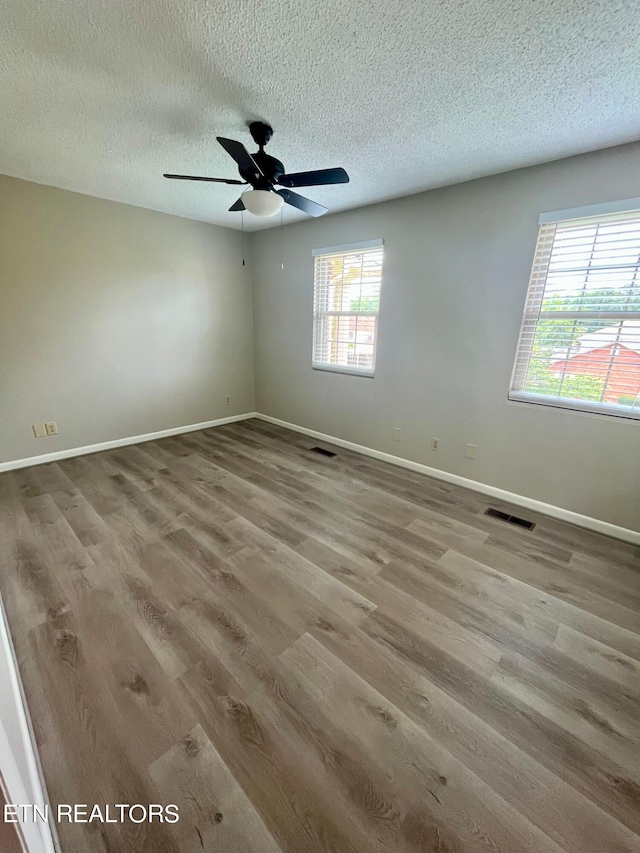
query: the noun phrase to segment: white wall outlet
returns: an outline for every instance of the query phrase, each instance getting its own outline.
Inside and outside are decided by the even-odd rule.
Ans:
[[[473,444],[467,444],[465,451],[465,457],[468,459],[475,459],[477,446]]]
[[[434,437],[431,441],[431,447],[432,451],[437,451],[439,448],[439,438]]]
[[[231,405],[231,398],[230,396],[226,396],[225,399],[225,404],[227,405]]]
[[[48,436],[58,435],[58,428],[56,422],[46,422],[45,425],[47,437]]]
[[[402,431],[401,428],[394,428],[393,431],[393,440],[398,441],[402,440],[401,439],[401,435]]]
[[[46,437],[47,433],[44,423],[38,423],[32,425],[33,432],[35,437],[38,438]]]

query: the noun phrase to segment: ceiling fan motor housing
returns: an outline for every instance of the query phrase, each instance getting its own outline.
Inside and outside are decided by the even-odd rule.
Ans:
[[[250,133],[253,139],[259,147],[259,150],[251,155],[263,174],[259,175],[248,170],[239,169],[241,175],[254,189],[271,190],[285,172],[282,162],[264,152],[264,147],[273,136],[273,129],[269,125],[262,122],[252,122],[249,126]]]
[[[273,186],[285,172],[285,168],[281,161],[267,154],[262,149],[250,155],[257,164],[262,172],[261,175],[251,171],[239,169],[241,176],[256,189],[271,189]]]

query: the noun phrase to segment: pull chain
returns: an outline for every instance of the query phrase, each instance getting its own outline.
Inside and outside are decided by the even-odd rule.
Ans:
[[[283,244],[284,240],[283,227],[283,209],[281,206],[280,211],[280,223],[281,245],[281,270],[284,271],[283,252]]]
[[[244,211],[241,211],[241,227],[242,235],[241,239],[242,251],[242,265],[245,266],[245,252],[244,229]]]

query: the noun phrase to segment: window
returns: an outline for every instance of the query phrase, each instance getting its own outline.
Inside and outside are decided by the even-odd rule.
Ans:
[[[382,239],[354,245],[314,250],[314,302],[312,368],[370,376],[374,376],[383,251]]]
[[[585,210],[555,212],[540,217],[540,228],[509,397],[510,399],[640,419],[640,198],[613,205],[603,205]]]

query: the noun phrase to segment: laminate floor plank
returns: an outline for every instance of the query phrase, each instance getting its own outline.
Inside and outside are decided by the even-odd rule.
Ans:
[[[57,803],[176,803],[179,822],[59,824],[62,853],[578,853],[635,853],[640,847],[640,549],[255,419],[0,474],[0,584],[49,797]],[[533,520],[534,530],[515,529],[484,514],[489,505]],[[334,458],[312,452],[316,444],[333,450]]]
[[[586,579],[573,580],[571,571],[565,565],[564,574],[561,565],[554,565],[549,561],[533,559],[510,552],[506,547],[495,548],[486,543],[479,544],[471,543],[455,551],[451,548],[450,553],[463,555],[521,581],[530,587],[567,603],[572,604],[584,611],[636,634],[640,633],[640,610],[634,610],[634,596],[627,600],[625,605],[613,600],[608,594],[604,595],[599,591],[594,591]]]
[[[179,806],[180,820],[171,826],[171,833],[175,838],[181,853],[200,853],[204,850],[235,851],[242,853],[261,851],[265,853],[281,853],[281,849],[274,840],[253,805],[240,786],[199,724],[151,765],[150,774],[163,798]]]
[[[567,781],[635,832],[640,832],[640,788],[621,766],[580,738],[565,729],[546,714],[533,707],[514,692],[506,689],[492,677],[486,678],[458,662],[435,645],[398,622],[375,611],[362,627],[367,635],[394,649],[402,658],[428,673],[429,679],[467,708],[483,718],[522,749]]]
[[[588,701],[584,697],[586,691],[576,690],[540,667],[518,655],[505,654],[492,674],[492,679],[529,705],[584,742],[614,759],[625,770],[631,780],[640,787],[640,747],[637,736],[637,712],[630,719],[626,706],[631,702],[620,702],[617,697],[590,696]],[[635,712],[639,704],[637,698],[633,703]]]
[[[284,804],[291,812],[289,832],[277,839],[284,850],[326,850],[353,849],[380,851],[391,849],[411,851],[423,849],[411,839],[416,833],[402,830],[407,820],[442,840],[449,835],[451,851],[464,850],[443,824],[439,826],[423,803],[408,803],[391,782],[386,767],[366,768],[362,751],[329,722],[300,686],[297,679],[277,660],[269,658],[255,636],[212,623],[193,629],[199,632],[202,645],[216,648],[216,655],[206,654],[204,663],[190,671],[183,680],[188,691],[197,690],[194,700],[202,702],[204,726],[209,728],[210,736],[255,803],[268,801],[268,807],[261,809],[268,823]],[[237,763],[247,759],[244,749],[240,754],[234,744],[238,738],[251,740],[246,746],[261,751],[246,765]],[[293,758],[298,786],[292,793],[290,763]],[[296,825],[306,812],[308,827]],[[321,622],[323,630],[336,630],[329,623]],[[277,824],[272,830],[277,836],[281,831]]]
[[[210,656],[207,661],[191,669],[180,681],[197,711],[204,729],[235,777],[262,817],[275,839],[286,853],[302,851],[321,851],[327,853],[352,853],[369,849],[367,835],[361,832],[356,818],[347,807],[341,792],[327,780],[326,765],[293,726],[276,713],[277,725],[272,720],[274,713],[272,704],[262,691],[249,692],[237,679],[233,677],[218,659]]]
[[[640,662],[632,658],[582,634],[565,625],[560,625],[555,640],[555,645],[564,652],[590,669],[594,670],[619,683],[623,689],[630,689],[640,695]]]
[[[636,851],[637,835],[587,800],[572,786],[536,760],[463,704],[431,681],[424,670],[395,653],[389,646],[362,632],[327,631],[315,628],[310,633],[324,646],[408,716],[523,814],[568,851],[583,853],[588,849],[603,850]]]
[[[477,578],[481,590],[486,594],[496,587],[503,590],[507,590],[532,608],[543,617],[575,629],[594,639],[635,659],[640,661],[640,635],[634,631],[623,628],[614,623],[582,609],[576,604],[557,597],[508,574],[503,567],[498,571],[490,564],[485,564],[450,549],[439,561],[439,564],[454,572],[461,578]]]
[[[508,584],[495,584],[476,580],[470,572],[468,577],[450,571],[440,562],[419,565],[396,562],[382,570],[378,576],[416,599],[421,601],[458,622],[499,644],[524,651],[535,650],[538,642],[553,641],[560,625],[557,620],[536,609],[523,597],[518,597],[517,592]]]
[[[302,557],[283,560],[264,555],[257,549],[247,549],[234,560],[236,570],[254,590],[257,598],[263,595],[265,589],[269,591],[269,601],[281,603],[282,609],[292,612],[292,618],[310,620],[339,618],[352,625],[360,625],[376,607],[375,603],[325,572],[319,571]]]
[[[395,785],[402,791],[407,802],[413,806],[415,797],[428,802],[434,815],[455,839],[461,850],[473,849],[480,837],[487,848],[528,851],[556,851],[560,849],[550,838],[527,822],[518,811],[512,808],[424,730],[388,701],[364,680],[324,648],[323,644],[306,634],[279,657],[302,680],[316,707],[326,714],[334,726],[345,731],[368,752],[375,746],[373,764],[381,762],[393,773]]]

